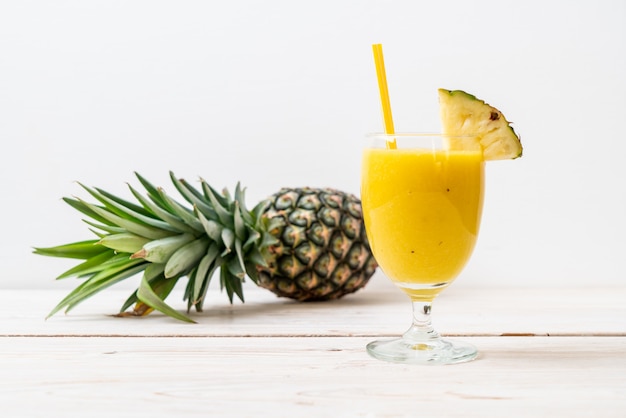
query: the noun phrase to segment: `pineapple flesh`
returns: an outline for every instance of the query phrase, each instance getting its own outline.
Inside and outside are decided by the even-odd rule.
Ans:
[[[171,180],[186,204],[179,203],[140,175],[136,174],[145,191],[145,195],[129,185],[136,202],[131,202],[100,189],[80,185],[99,202],[92,203],[76,198],[63,198],[65,202],[91,219],[85,221],[98,238],[47,248],[34,248],[34,254],[80,259],[81,263],[61,274],[58,278],[77,277],[86,279],[51,311],[49,317],[63,309],[67,312],[86,299],[102,290],[123,280],[141,274],[139,287],[122,306],[119,315],[147,315],[154,309],[179,320],[194,322],[190,317],[170,307],[165,300],[181,278],[188,278],[184,294],[188,310],[202,311],[206,293],[213,275],[219,275],[220,288],[226,291],[231,304],[235,295],[244,301],[242,284],[247,276],[255,283],[281,296],[303,301],[336,299],[364,287],[377,268],[364,231],[360,202],[355,196],[333,189],[285,188],[259,203],[250,212],[245,205],[244,191],[237,185],[233,196],[227,190],[220,194],[202,179],[198,188],[170,173]]]
[[[452,136],[474,135],[478,136],[485,160],[493,160],[514,159],[522,156],[522,146],[519,138],[510,124],[499,110],[472,95],[460,90],[453,90],[439,89],[440,115],[444,133]]]

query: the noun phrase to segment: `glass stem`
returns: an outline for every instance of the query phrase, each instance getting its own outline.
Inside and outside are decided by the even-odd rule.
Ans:
[[[435,331],[431,323],[431,317],[432,301],[426,301],[412,300],[413,316],[413,321],[411,326],[407,332],[403,336],[403,338],[412,342],[421,342],[425,343],[440,339],[440,335]]]

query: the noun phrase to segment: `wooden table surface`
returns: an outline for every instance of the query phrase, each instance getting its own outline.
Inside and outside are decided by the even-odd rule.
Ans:
[[[116,312],[131,291],[113,288],[85,302],[67,315],[60,314],[44,321],[44,317],[68,290],[0,290],[0,416],[5,417],[257,417],[517,417],[626,417],[626,286],[583,289],[482,288],[454,285],[441,295],[433,307],[434,326],[443,335],[472,342],[481,351],[477,361],[451,366],[410,366],[382,362],[367,356],[365,343],[383,336],[397,336],[409,326],[410,302],[381,275],[376,275],[365,289],[334,302],[301,303],[278,298],[265,290],[246,286],[246,303],[231,305],[217,288],[211,291],[202,314],[192,314],[197,324],[184,324],[156,313],[144,318],[116,318],[108,315]],[[182,298],[174,293],[167,302],[184,310]]]

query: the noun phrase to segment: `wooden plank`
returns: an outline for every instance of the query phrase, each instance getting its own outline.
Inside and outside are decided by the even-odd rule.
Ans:
[[[108,315],[116,312],[131,291],[112,288],[88,300],[67,315],[59,314],[45,322],[44,317],[64,295],[67,290],[0,290],[0,335],[95,335],[174,336],[183,335],[206,336],[353,336],[396,335],[408,328],[411,314],[409,299],[383,277],[376,277],[365,289],[336,301],[312,303],[301,303],[275,296],[266,290],[247,286],[246,291],[246,303],[230,305],[225,296],[216,289],[209,292],[205,313],[191,313],[198,325],[189,325],[165,317],[158,312],[144,318],[114,318]],[[626,336],[626,286],[616,287],[545,289],[503,287],[484,289],[452,285],[435,301],[433,312],[434,324],[441,334],[479,336],[520,335],[603,335]],[[186,306],[177,292],[168,299],[168,303],[177,308]]]
[[[363,347],[372,338],[281,338],[146,338],[0,337],[0,402],[3,416],[24,418],[45,416],[84,417],[150,416],[281,417],[399,417],[403,416],[490,417],[546,416],[581,417],[623,417],[626,410],[626,337],[470,337],[465,339],[479,347],[481,354],[478,360],[464,364],[440,367],[395,365],[371,359]]]

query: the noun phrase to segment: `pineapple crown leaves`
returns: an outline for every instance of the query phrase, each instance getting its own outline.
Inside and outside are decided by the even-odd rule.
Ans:
[[[189,317],[171,308],[164,301],[181,277],[189,278],[183,298],[188,301],[188,313],[192,307],[201,312],[210,280],[219,269],[220,288],[226,291],[231,304],[235,295],[244,301],[242,283],[247,275],[257,284],[257,266],[266,266],[267,248],[277,242],[270,232],[277,224],[262,216],[269,203],[262,201],[251,212],[245,206],[245,192],[238,183],[232,196],[226,189],[220,194],[201,178],[199,189],[170,173],[171,181],[186,203],[181,203],[167,195],[162,188],[157,188],[139,174],[135,173],[146,194],[128,185],[136,202],[128,201],[98,188],[91,188],[79,183],[98,203],[91,203],[79,198],[63,198],[65,202],[88,217],[84,221],[98,238],[46,248],[35,248],[33,253],[49,256],[79,259],[84,261],[59,275],[57,279],[76,277],[86,279],[52,310],[48,317],[63,309],[68,312],[81,302],[105,288],[142,272],[141,281],[137,289],[122,306],[121,313],[135,303],[134,313],[142,316],[155,309],[176,319],[194,323]]]

